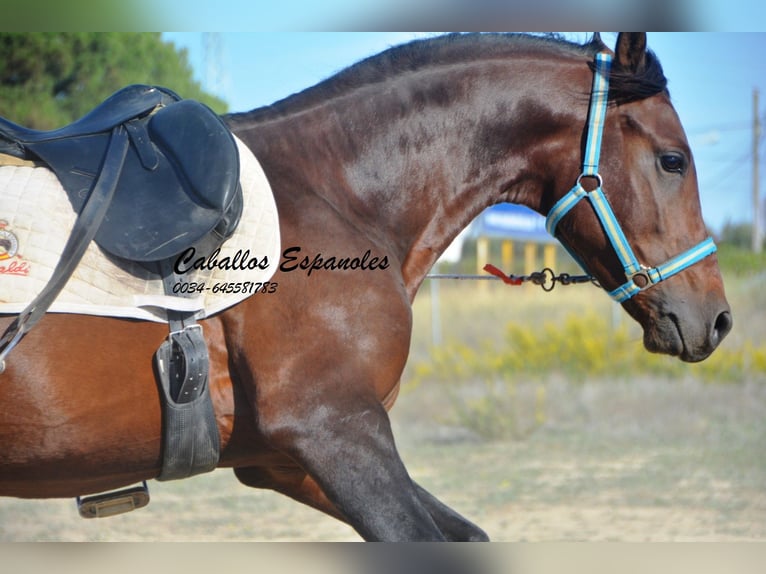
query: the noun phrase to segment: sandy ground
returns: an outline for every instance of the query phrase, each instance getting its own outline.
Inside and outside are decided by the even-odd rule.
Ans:
[[[766,540],[766,388],[763,384],[706,385],[694,382],[642,381],[633,383],[549,384],[546,423],[530,429],[522,437],[487,441],[432,414],[441,408],[439,388],[422,388],[402,396],[392,415],[401,453],[414,479],[487,531],[494,541],[733,541]],[[144,509],[108,519],[86,520],[79,518],[73,500],[28,501],[0,498],[0,541],[356,541],[360,538],[350,527],[274,493],[241,487],[229,470],[219,470],[206,475],[169,483],[150,482],[152,502]]]

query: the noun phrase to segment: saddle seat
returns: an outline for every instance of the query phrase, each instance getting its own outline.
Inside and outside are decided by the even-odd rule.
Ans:
[[[239,187],[239,158],[233,137],[224,123],[211,109],[193,100],[182,100],[169,89],[135,84],[118,91],[82,118],[67,126],[50,131],[32,130],[0,118],[0,152],[22,159],[40,160],[56,173],[76,213],[80,213],[98,176],[107,165],[107,151],[113,131],[122,125],[127,132],[130,145],[119,175],[116,189],[95,237],[96,243],[108,253],[131,261],[152,262],[174,257],[187,248],[202,242],[210,246],[225,240],[236,228],[242,208],[242,199]]]
[[[109,131],[113,127],[136,117],[142,116],[160,105],[166,105],[180,99],[177,95],[165,89],[140,85],[133,85],[118,91],[80,119],[64,127],[48,131],[35,130],[18,125],[0,116],[0,134],[6,141],[0,140],[0,146],[9,146],[6,148],[0,147],[0,151],[24,159],[30,159],[22,156],[25,150],[23,144],[31,144],[58,139],[75,137]],[[18,152],[14,153],[13,144]]]

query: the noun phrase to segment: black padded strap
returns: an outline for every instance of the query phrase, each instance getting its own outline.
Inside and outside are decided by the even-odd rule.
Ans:
[[[162,457],[161,471],[157,479],[162,481],[184,478],[197,474],[212,471],[218,464],[220,453],[220,439],[209,389],[207,354],[200,326],[195,326],[170,335],[162,344],[155,354],[155,364],[162,396],[163,422]]]
[[[128,135],[123,126],[117,126],[112,131],[103,167],[91,191],[76,220],[68,240],[50,279],[43,289],[6,330],[0,340],[0,362],[23,337],[43,316],[67,282],[82,258],[88,246],[96,234],[110,204],[124,164],[129,145]]]
[[[217,466],[220,450],[220,440],[209,388],[209,355],[201,326],[195,322],[195,313],[167,310],[170,334],[155,353],[155,366],[163,399],[163,443],[162,468],[157,480],[174,480],[213,470]],[[172,258],[158,263],[166,293],[171,295],[173,286],[180,278],[173,270]]]

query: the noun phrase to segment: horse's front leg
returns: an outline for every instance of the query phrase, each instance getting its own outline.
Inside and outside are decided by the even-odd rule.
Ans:
[[[351,526],[366,540],[388,541],[441,540],[446,539],[418,494],[418,489],[409,476],[397,452],[386,410],[375,400],[366,401],[360,400],[351,405],[346,400],[342,408],[330,402],[302,416],[286,415],[283,424],[271,428],[269,433],[275,446],[287,453],[313,478],[327,498]]]
[[[249,487],[272,489],[346,523],[350,522],[326,496],[314,479],[299,466],[288,461],[273,468],[265,467],[239,467],[234,469],[236,477],[244,484]],[[415,484],[420,502],[424,504],[442,534],[450,541],[489,541],[488,537],[483,530],[448,507],[420,486]]]
[[[343,518],[366,540],[444,540],[444,536],[408,474],[396,448],[388,415],[381,402],[399,380],[408,354],[411,324],[409,303],[399,281],[386,281],[387,276],[377,274],[371,282],[349,281],[349,276],[321,275],[310,285],[285,283],[285,299],[269,300],[267,305],[258,300],[226,316],[228,340],[233,350],[233,374],[249,398],[258,432],[269,448],[284,454],[310,476],[333,507],[330,513]],[[323,501],[292,478],[286,493],[324,508]],[[317,296],[311,305],[306,302],[306,292]],[[264,325],[279,325],[277,329],[264,330]]]

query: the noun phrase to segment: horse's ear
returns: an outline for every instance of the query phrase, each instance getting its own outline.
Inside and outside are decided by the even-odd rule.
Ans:
[[[646,33],[620,33],[617,39],[617,43],[615,51],[616,57],[616,63],[623,69],[633,74],[643,71],[646,64],[646,48],[647,44]]]
[[[590,44],[596,47],[599,52],[607,47],[604,43],[599,32],[594,32],[590,41]]]

